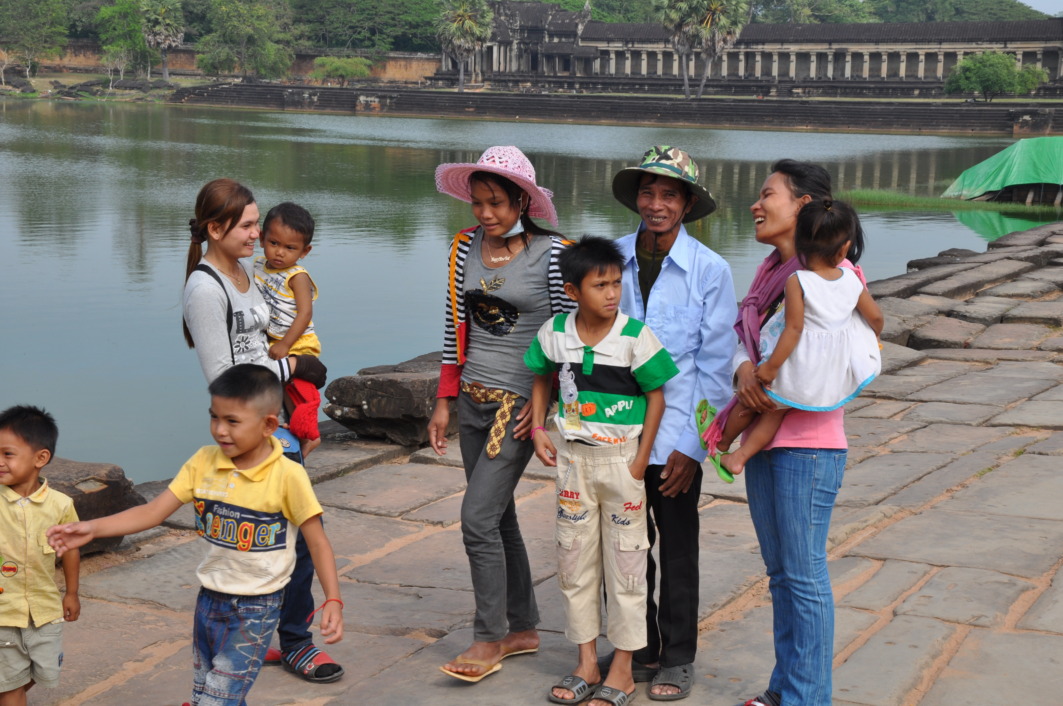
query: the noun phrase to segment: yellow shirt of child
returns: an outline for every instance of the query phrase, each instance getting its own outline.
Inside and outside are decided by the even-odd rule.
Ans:
[[[72,500],[69,496],[50,488],[46,480],[42,478],[40,488],[28,497],[23,497],[7,486],[0,486],[0,626],[19,628],[30,627],[30,620],[36,628],[62,619],[64,615],[60,593],[55,582],[56,554],[46,540],[46,530],[53,525],[79,521]]]
[[[214,591],[236,595],[265,595],[281,589],[289,582],[295,563],[295,545],[299,525],[322,512],[305,469],[282,455],[283,449],[278,441],[271,437],[272,451],[265,461],[249,469],[237,469],[229,458],[216,446],[203,447],[187,461],[168,487],[182,503],[193,502],[197,533],[209,543],[206,556],[197,569],[197,576],[204,587]]]
[[[296,274],[305,274],[310,281],[313,302],[318,299],[318,289],[316,284],[302,265],[295,265],[278,271],[267,266],[265,257],[259,256],[254,261],[255,283],[270,309],[270,320],[267,327],[267,335],[271,343],[281,340],[288,332],[298,312],[290,281]],[[320,341],[316,335],[314,324],[311,320],[303,333],[290,348],[289,355],[311,355],[320,357],[321,353]]]

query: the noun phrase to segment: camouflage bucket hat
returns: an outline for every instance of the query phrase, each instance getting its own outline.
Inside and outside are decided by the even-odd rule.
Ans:
[[[697,199],[690,211],[683,219],[684,223],[696,221],[712,213],[716,208],[716,203],[707,188],[698,184],[699,170],[696,164],[684,150],[664,145],[651,147],[643,156],[641,164],[637,167],[626,168],[617,173],[613,180],[612,187],[614,197],[625,206],[634,212],[638,212],[637,202],[638,186],[643,174],[647,173],[674,178],[686,184]]]

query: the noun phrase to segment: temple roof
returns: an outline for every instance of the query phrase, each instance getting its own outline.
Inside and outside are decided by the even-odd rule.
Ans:
[[[751,24],[744,27],[738,40],[738,44],[781,43],[790,44],[832,42],[883,42],[888,43],[1043,41],[1063,41],[1063,19],[1054,19],[1005,22],[946,22],[900,23],[822,24],[795,25],[787,24]]]
[[[1063,41],[1063,18],[1006,22],[857,23],[849,24],[751,24],[744,27],[738,39],[737,45],[780,44],[797,47],[805,43],[876,43],[923,44],[936,42],[991,43],[1022,41]],[[667,44],[671,41],[668,31],[658,23],[608,23],[590,20],[587,11],[570,12],[553,3],[530,1],[496,0],[491,3],[494,10],[493,41],[501,43],[516,41],[521,37],[541,37],[542,32],[566,42],[630,42]],[[585,22],[581,34],[579,25]]]
[[[608,23],[597,21],[590,21],[586,25],[581,36],[584,40],[599,41],[651,41],[670,42],[670,37],[666,29],[658,23]]]

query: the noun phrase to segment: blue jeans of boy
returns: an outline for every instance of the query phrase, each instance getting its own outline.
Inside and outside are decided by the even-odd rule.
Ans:
[[[216,592],[201,587],[197,600],[193,639],[193,654],[194,668],[192,705],[197,706],[246,706],[245,698],[260,670],[273,633],[276,628],[284,590],[260,596],[239,596]]]
[[[833,507],[842,482],[847,453],[845,449],[775,448],[755,455],[745,466],[749,507],[769,579],[769,589],[772,597],[775,664],[768,689],[781,695],[783,704],[805,706],[831,706],[834,615],[834,603],[827,566],[826,544]]]

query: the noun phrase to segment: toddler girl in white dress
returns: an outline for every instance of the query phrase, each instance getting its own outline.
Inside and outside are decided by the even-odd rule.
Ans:
[[[758,415],[738,401],[728,417],[717,449],[726,450],[742,431],[753,426],[741,448],[714,461],[732,474],[741,473],[747,460],[770,443],[789,408],[813,411],[832,411],[854,398],[881,371],[879,337],[884,316],[854,270],[841,266],[855,238],[863,238],[857,213],[843,202],[826,199],[808,202],[798,214],[794,248],[804,268],[792,274],[785,284],[783,308],[771,316],[761,331],[761,363],[754,374],[778,408]]]

